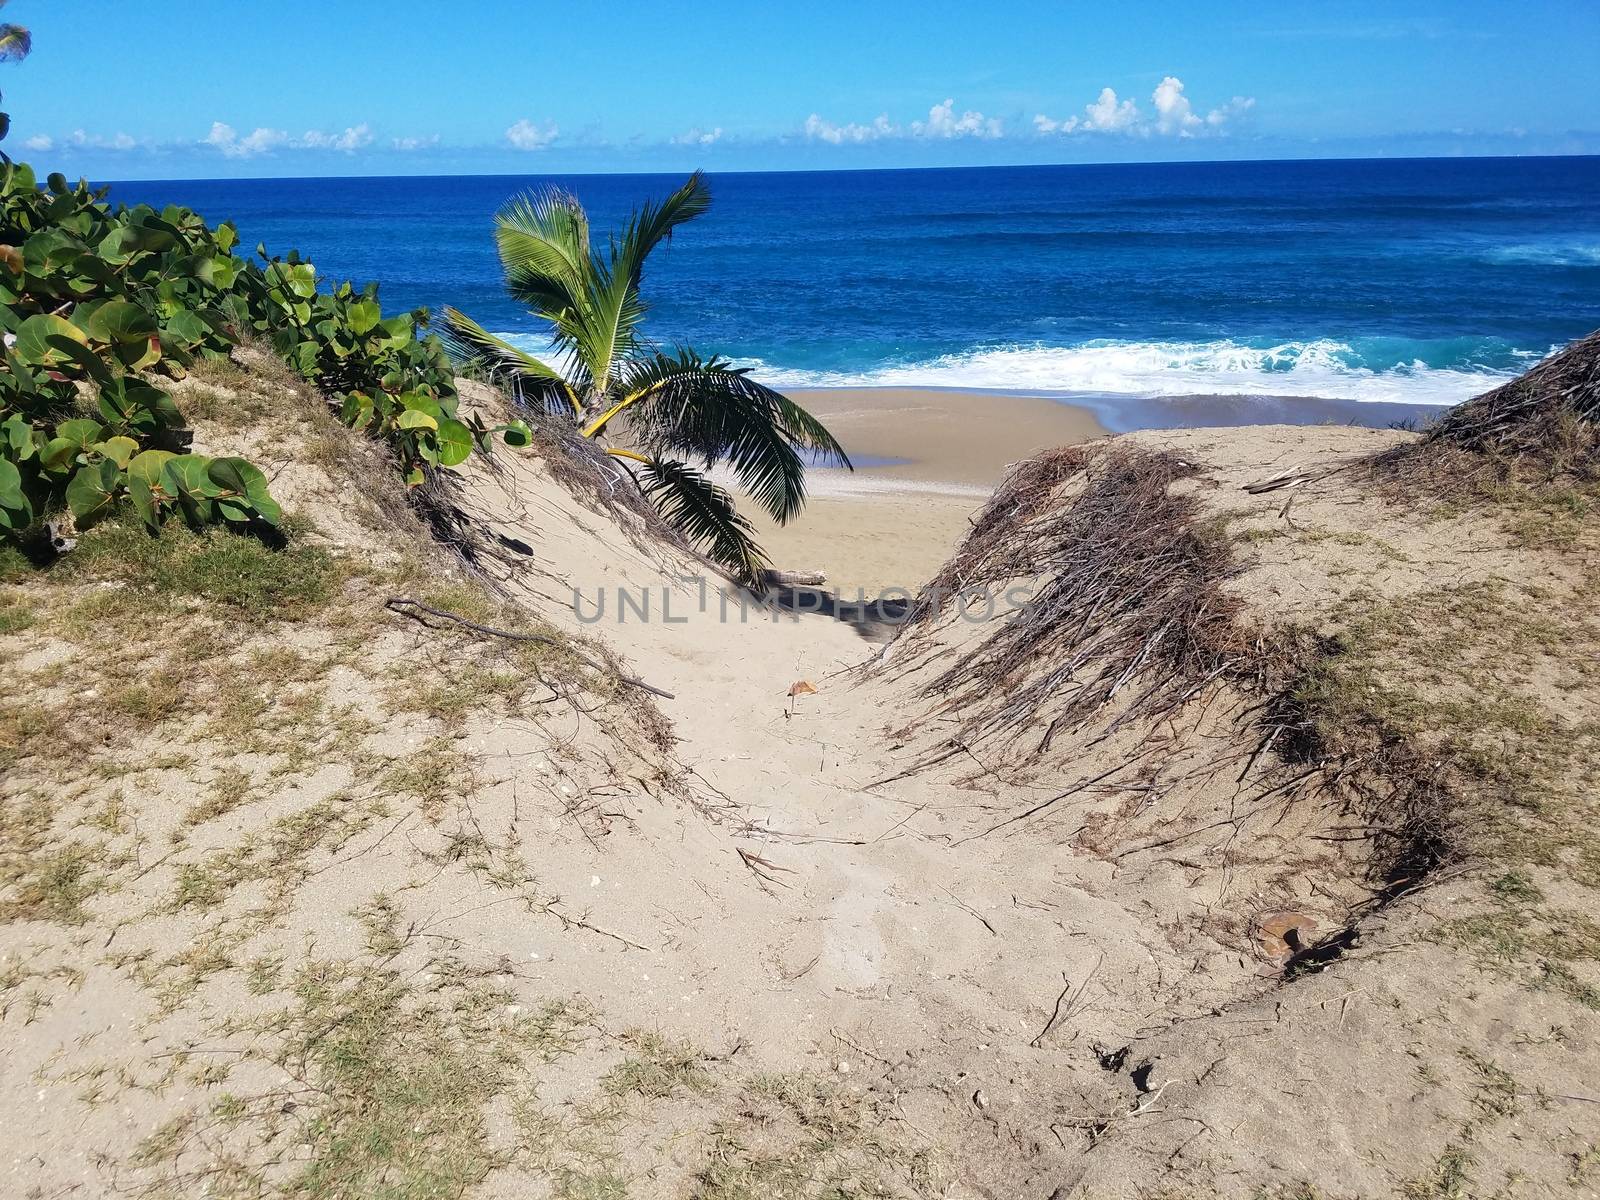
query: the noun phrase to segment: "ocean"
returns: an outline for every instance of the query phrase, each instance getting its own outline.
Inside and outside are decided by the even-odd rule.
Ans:
[[[643,281],[653,339],[731,355],[777,386],[917,385],[1085,397],[1158,415],[1168,399],[1175,411],[1195,396],[1268,397],[1279,412],[1311,397],[1421,406],[1455,403],[1515,375],[1558,345],[1600,327],[1600,157],[1161,164],[712,175],[713,207],[653,258]],[[531,347],[541,343],[538,327],[504,292],[490,234],[493,210],[515,192],[555,183],[587,204],[597,233],[619,224],[634,204],[675,187],[680,175],[591,175],[131,182],[112,185],[115,201],[189,204],[212,220],[234,219],[247,246],[302,250],[328,277],[380,281],[386,309],[452,304]]]

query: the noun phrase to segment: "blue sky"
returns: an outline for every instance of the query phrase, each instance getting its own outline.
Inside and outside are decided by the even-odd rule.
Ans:
[[[252,176],[800,169],[1188,159],[1459,154],[1600,153],[1600,113],[1592,88],[1600,51],[1600,0],[1493,0],[1147,3],[1026,0],[997,4],[700,0],[692,5],[625,3],[544,4],[504,0],[282,3],[151,0],[11,0],[4,17],[33,28],[34,55],[0,71],[13,129],[5,149],[42,167],[104,179]]]

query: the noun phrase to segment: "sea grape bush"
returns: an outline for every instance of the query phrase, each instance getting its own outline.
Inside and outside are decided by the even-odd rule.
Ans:
[[[320,289],[314,267],[293,254],[278,260],[257,249],[258,262],[236,256],[237,232],[228,222],[213,229],[187,208],[110,208],[102,191],[52,174],[42,189],[27,164],[6,162],[0,169],[0,328],[5,342],[0,374],[0,533],[14,535],[64,504],[82,527],[104,516],[126,496],[152,529],[174,514],[188,521],[277,524],[280,515],[260,470],[241,458],[210,458],[189,452],[191,434],[161,378],[180,378],[197,359],[222,358],[247,335],[267,341],[296,371],[327,394],[347,423],[388,443],[411,484],[422,483],[425,468],[458,466],[492,431],[458,418],[452,375],[436,338],[419,336],[417,314],[383,318],[374,287]],[[501,427],[508,441],[525,442],[526,429]]]
[[[383,318],[374,283],[359,291],[346,282],[328,291],[319,290],[315,268],[292,251],[286,258],[271,258],[258,246],[261,265],[251,263],[241,272],[232,290],[230,312],[238,327],[269,340],[280,355],[299,373],[337,401],[342,420],[379,438],[393,447],[411,484],[422,483],[424,467],[453,467],[464,461],[486,430],[469,426],[457,416],[453,373],[437,339],[417,336],[417,313]]]

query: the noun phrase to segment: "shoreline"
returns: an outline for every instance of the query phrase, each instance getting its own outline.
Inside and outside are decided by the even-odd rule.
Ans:
[[[909,388],[791,390],[788,394],[824,422],[858,464],[855,470],[815,466],[807,471],[808,504],[797,518],[782,528],[749,505],[741,506],[756,526],[757,536],[778,570],[823,571],[827,590],[842,597],[900,589],[913,592],[942,564],[1009,465],[1046,448],[1091,440],[1109,432],[1088,409],[1042,398]]]
[[[1041,450],[1140,429],[1288,424],[1354,424],[1380,428],[1409,419],[1423,423],[1439,410],[1436,406],[1247,395],[1203,395],[1151,398],[1106,394],[1064,396],[935,387],[856,387],[789,390],[787,394],[822,419],[856,462],[856,470],[815,466],[807,472],[809,502],[801,515],[784,528],[744,505],[776,569],[824,572],[827,590],[841,596],[901,589],[914,593],[948,557],[1009,466]]]

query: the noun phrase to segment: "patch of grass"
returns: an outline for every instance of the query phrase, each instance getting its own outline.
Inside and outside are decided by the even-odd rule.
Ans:
[[[89,918],[85,903],[105,889],[108,880],[95,869],[105,860],[104,849],[79,842],[71,842],[52,849],[20,869],[14,877],[6,878],[8,897],[0,903],[0,922],[20,920],[48,920],[66,924],[80,924]]]
[[[1343,530],[1323,530],[1302,528],[1295,531],[1294,535],[1301,544],[1313,545],[1326,543],[1351,547],[1363,547],[1373,549],[1390,562],[1410,562],[1410,558],[1391,543],[1362,532]]]
[[[1600,501],[1600,485],[1564,481],[1538,484],[1504,483],[1487,486],[1484,497],[1498,508],[1503,531],[1520,547],[1530,549],[1569,549],[1582,544],[1588,528],[1587,519]]]
[[[689,1194],[696,1200],[813,1200],[817,1198],[883,1197],[905,1194],[907,1184],[914,1194],[937,1194],[941,1180],[940,1164],[929,1152],[908,1150],[887,1134],[883,1115],[871,1098],[841,1088],[831,1081],[808,1075],[758,1076],[746,1085],[735,1107],[737,1115],[716,1125],[705,1163],[696,1175]]]
[[[386,793],[413,799],[428,819],[437,819],[454,799],[474,792],[477,782],[471,761],[453,746],[449,738],[435,738],[420,748],[407,759],[394,765],[382,776],[381,785]]]
[[[1401,1188],[1399,1194],[1407,1200],[1463,1200],[1471,1194],[1469,1190],[1473,1179],[1473,1170],[1477,1164],[1476,1158],[1463,1146],[1452,1144],[1446,1148],[1425,1175],[1408,1181]]]
[[[109,886],[104,869],[108,853],[103,845],[55,837],[53,810],[41,796],[22,794],[0,803],[0,922],[39,920],[75,925],[87,920],[86,902]]]
[[[1515,1115],[1518,1109],[1516,1081],[1511,1075],[1492,1061],[1471,1050],[1462,1050],[1462,1057],[1474,1073],[1475,1085],[1471,1100],[1478,1114],[1477,1121],[1490,1122]]]
[[[509,994],[477,983],[448,987],[425,1001],[395,972],[359,963],[314,962],[297,973],[290,1004],[259,1018],[234,1024],[255,1070],[280,1073],[296,1102],[285,1104],[282,1090],[270,1086],[253,1094],[235,1088],[154,1131],[142,1145],[136,1162],[155,1174],[158,1190],[175,1195],[234,1194],[316,1200],[350,1197],[421,1200],[460,1196],[508,1159],[490,1138],[486,1109],[524,1075],[529,1062],[566,1053],[583,1018],[577,1010],[558,1005],[524,1014],[508,1003]]]
[[[172,1013],[187,1004],[210,978],[235,967],[234,954],[247,937],[247,931],[242,928],[220,923],[194,936],[178,952],[159,960],[140,955],[138,961],[129,963],[134,978],[155,995],[161,1013]]]
[[[503,706],[526,690],[530,681],[524,676],[513,671],[495,670],[473,662],[462,662],[452,671],[433,674],[419,678],[414,666],[405,663],[394,670],[395,681],[389,690],[387,700],[392,711],[414,713],[436,720],[451,730],[459,729],[468,716],[493,705]]]
[[[1430,931],[1434,940],[1471,954],[1483,966],[1519,979],[1530,988],[1555,990],[1588,1007],[1600,1007],[1600,990],[1592,965],[1600,960],[1600,930],[1572,899],[1572,888],[1600,888],[1600,796],[1592,786],[1600,764],[1600,577],[1550,572],[1552,583],[1540,586],[1492,580],[1428,589],[1385,601],[1355,594],[1336,611],[1338,631],[1301,683],[1296,699],[1322,750],[1377,766],[1385,779],[1367,795],[1375,823],[1399,823],[1423,850],[1394,873],[1407,878],[1446,858],[1477,860],[1490,868],[1479,905],[1465,904]]]
[[[248,963],[245,970],[246,987],[250,994],[258,996],[265,995],[277,990],[286,959],[282,953],[270,953],[257,956]]]
[[[230,766],[223,769],[209,787],[203,799],[191,808],[185,816],[185,824],[198,825],[218,818],[248,803],[252,795],[254,783],[252,775],[234,766]]]
[[[710,1077],[704,1066],[707,1055],[686,1042],[669,1040],[653,1032],[635,1031],[623,1036],[633,1053],[605,1075],[601,1082],[602,1090],[612,1096],[636,1095],[651,1099],[664,1099],[683,1093],[703,1092],[710,1087]]]
[[[1584,1185],[1594,1174],[1600,1173],[1600,1142],[1594,1142],[1585,1148],[1571,1154],[1572,1167],[1567,1182],[1574,1188]]]
[[[180,865],[170,906],[175,910],[192,909],[207,910],[222,904],[237,888],[248,883],[267,883],[272,904],[284,902],[310,869],[309,861],[316,852],[334,852],[386,811],[380,804],[359,802],[347,796],[334,795],[275,820],[266,830],[243,838],[236,846],[216,852],[201,861]]]
[[[33,626],[36,619],[36,612],[32,603],[20,593],[8,591],[0,593],[0,637],[9,636],[23,631]]]
[[[135,590],[129,602],[138,603],[143,592],[167,599],[207,598],[257,617],[290,619],[303,616],[329,602],[349,570],[323,549],[291,543],[278,549],[255,537],[218,527],[197,533],[176,522],[168,523],[157,537],[132,521],[103,522],[83,535],[77,547],[47,571],[52,581],[115,581]]]

